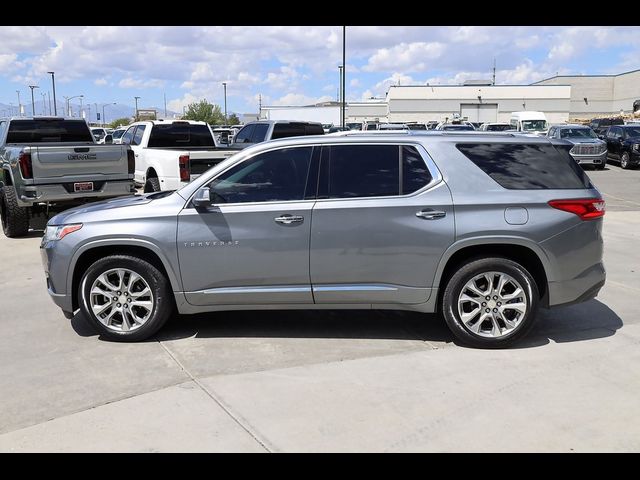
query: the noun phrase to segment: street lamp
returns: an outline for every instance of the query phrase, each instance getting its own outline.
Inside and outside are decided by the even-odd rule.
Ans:
[[[67,115],[68,114],[71,118],[72,114],[70,104],[70,100],[74,99],[75,98],[82,98],[85,96],[83,95],[76,95],[78,96],[64,97],[66,100]]]
[[[40,88],[36,85],[29,85],[30,90],[31,88],[32,106],[32,114],[35,118],[35,108],[34,93],[34,89],[36,88]]]
[[[46,72],[51,75],[52,79],[53,97],[54,103],[54,115],[57,116],[57,108],[56,99],[55,80],[55,72],[51,71],[50,72]]]
[[[226,126],[228,122],[227,119],[227,84],[228,83],[224,82],[222,84],[224,88],[224,112],[225,124]]]
[[[339,98],[338,100],[341,105],[342,103],[342,87],[343,69],[343,65],[339,65],[338,67],[339,71],[339,86],[340,84],[339,93]],[[340,120],[341,126],[344,125],[342,108],[341,107],[341,111]]]
[[[102,109],[102,114],[103,112],[102,119],[103,125],[106,126],[105,109],[106,106],[115,105],[116,105],[116,102],[114,102],[110,104],[103,104]]]
[[[343,60],[342,64],[343,68],[342,73],[342,103],[341,107],[342,113],[342,128],[346,127],[345,126],[346,118],[346,106],[345,89],[346,67],[346,26],[343,26]]]
[[[136,96],[134,97],[135,101],[135,121],[138,121],[138,99],[142,98],[138,96]]]

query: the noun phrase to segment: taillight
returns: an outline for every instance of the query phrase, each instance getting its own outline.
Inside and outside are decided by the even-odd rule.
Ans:
[[[30,153],[22,151],[19,155],[19,163],[21,172],[23,179],[29,179],[33,178],[32,161]]]
[[[188,182],[190,181],[190,159],[189,155],[179,155],[179,162],[180,180]]]
[[[130,174],[134,174],[135,172],[135,154],[133,150],[129,149],[127,151],[127,155],[128,173]]]
[[[577,215],[583,220],[589,220],[599,218],[605,216],[605,201],[600,198],[591,198],[589,199],[579,199],[557,200],[553,200],[548,203],[551,207]]]

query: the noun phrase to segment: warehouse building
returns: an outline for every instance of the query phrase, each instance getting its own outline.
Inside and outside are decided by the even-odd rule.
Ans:
[[[357,102],[349,102],[347,105],[346,110],[347,122],[353,122],[373,121],[388,122],[388,103],[384,100],[373,100],[375,101]]]
[[[508,122],[512,112],[526,110],[543,111],[551,123],[563,123],[569,119],[571,92],[570,85],[492,85],[490,81],[471,81],[461,85],[437,85],[391,86],[387,94],[388,118],[390,122],[413,122],[444,121],[452,118],[455,112],[472,122]]]
[[[598,116],[604,116],[633,113],[633,103],[640,99],[640,70],[636,70],[613,75],[587,75],[557,76],[537,82],[533,85],[571,85],[570,113],[570,118],[590,118]]]

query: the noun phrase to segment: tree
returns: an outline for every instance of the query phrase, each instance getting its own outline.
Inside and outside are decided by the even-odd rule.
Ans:
[[[203,121],[209,124],[224,124],[224,116],[219,105],[209,103],[206,99],[201,100],[201,101],[189,104],[182,119],[198,121]]]
[[[121,118],[119,118],[113,121],[109,124],[109,127],[114,129],[119,127],[122,126],[128,126],[131,122],[131,118],[125,117]]]
[[[229,116],[228,121],[228,125],[238,125],[241,123],[239,117],[234,113],[233,113]]]

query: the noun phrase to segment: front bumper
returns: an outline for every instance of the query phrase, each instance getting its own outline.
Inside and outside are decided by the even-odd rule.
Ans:
[[[73,311],[72,293],[67,291],[67,278],[65,265],[60,255],[53,246],[58,242],[42,242],[40,248],[41,259],[45,275],[46,284],[48,292],[54,303],[66,313]]]
[[[68,203],[81,202],[87,200],[101,200],[121,196],[130,195],[136,192],[132,180],[124,180],[122,181],[114,181],[94,182],[101,185],[98,190],[91,192],[69,192],[63,184],[27,185],[20,188],[18,199],[19,206],[24,207],[29,207],[40,202],[61,203]]]
[[[602,154],[592,155],[576,155],[572,154],[572,156],[577,163],[583,165],[601,165],[606,163],[607,151],[605,150]]]

